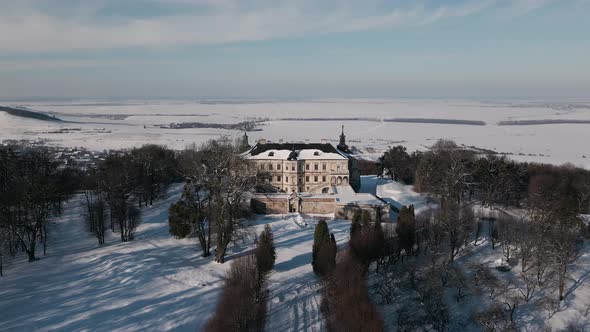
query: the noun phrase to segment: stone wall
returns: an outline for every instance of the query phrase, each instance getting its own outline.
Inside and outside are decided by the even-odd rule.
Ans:
[[[335,198],[329,197],[308,197],[306,198],[302,198],[301,202],[301,212],[309,214],[329,214],[335,212]]]
[[[369,211],[372,219],[375,219],[379,210],[381,214],[381,219],[384,223],[390,221],[389,211],[390,212],[389,206],[385,205],[381,206],[366,205],[348,204],[336,204],[335,207],[335,218],[340,219],[345,219],[352,220],[354,213],[358,208],[364,211]]]
[[[288,198],[283,198],[261,197],[251,198],[251,206],[252,210],[256,213],[263,214],[280,214],[289,213],[289,202]]]

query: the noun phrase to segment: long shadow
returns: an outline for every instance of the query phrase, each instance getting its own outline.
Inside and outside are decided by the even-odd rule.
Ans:
[[[292,257],[290,260],[276,264],[274,268],[274,270],[275,270],[279,272],[283,272],[298,268],[307,264],[311,264],[311,253],[307,253],[301,254],[297,256]]]

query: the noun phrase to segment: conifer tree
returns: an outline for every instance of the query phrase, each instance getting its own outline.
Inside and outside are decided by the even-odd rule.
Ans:
[[[255,252],[257,267],[260,274],[262,275],[266,274],[271,271],[274,266],[276,258],[276,254],[273,235],[271,227],[267,224],[264,229],[260,235]]]
[[[415,242],[415,218],[413,212],[413,206],[408,207],[404,206],[400,211],[397,222],[396,233],[398,234],[401,248],[405,250],[407,254],[411,253]]]
[[[354,211],[354,212],[351,224],[350,235],[351,238],[359,231],[361,227],[362,212],[361,208]]]
[[[315,274],[321,275],[323,271],[319,260],[320,252],[323,246],[330,243],[330,235],[326,221],[322,218],[318,223],[315,228],[314,237],[314,242],[312,250],[312,263],[313,269]]]
[[[368,226],[372,221],[372,218],[370,212],[366,210],[363,210],[362,213],[361,224],[363,228]]]

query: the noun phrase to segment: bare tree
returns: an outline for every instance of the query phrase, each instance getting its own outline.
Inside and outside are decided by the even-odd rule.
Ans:
[[[178,238],[184,238],[194,232],[196,235],[202,250],[202,256],[206,257],[210,256],[212,234],[211,215],[208,209],[210,205],[206,195],[200,186],[192,181],[188,181],[185,185],[181,199],[172,205],[169,210],[169,215],[170,233]]]
[[[91,202],[87,210],[86,219],[91,229],[98,241],[99,245],[105,244],[105,233],[108,228],[106,220],[107,220],[107,211],[105,202],[100,198]]]
[[[54,184],[53,180],[58,172],[56,163],[53,162],[45,150],[25,150],[18,158],[18,167],[14,169],[14,178],[12,194],[14,198],[10,207],[13,222],[9,223],[10,230],[15,236],[23,251],[27,253],[30,262],[36,260],[36,245],[40,239],[43,244],[45,254],[48,235],[47,226],[50,217],[57,214],[61,211],[59,194],[58,189]]]
[[[446,237],[450,251],[450,259],[452,263],[456,256],[464,246],[472,233],[475,226],[475,219],[474,214],[470,206],[466,205],[461,205],[448,201],[443,204],[435,219]]]
[[[258,272],[256,266],[256,258],[252,255],[239,258],[231,263],[230,269],[226,277],[224,286],[220,299],[213,317],[209,320],[205,328],[206,331],[214,332],[233,331],[264,331],[264,325],[259,318],[259,314],[266,312],[260,312],[256,297],[258,284]],[[266,308],[266,302],[264,302],[264,308]]]
[[[512,256],[513,256],[517,241],[517,236],[519,236],[519,228],[518,221],[510,215],[503,214],[497,219],[498,231],[498,237],[501,242],[502,251],[505,259],[507,263],[510,263]]]
[[[558,228],[553,230],[548,241],[549,251],[549,257],[557,276],[559,299],[562,302],[565,298],[565,291],[567,279],[569,275],[569,266],[579,257],[579,250],[577,240],[577,233],[575,224],[565,223],[565,225],[558,226]]]
[[[243,227],[242,219],[249,211],[246,201],[247,194],[263,181],[263,177],[258,170],[238,153],[238,148],[225,138],[217,141],[209,141],[197,150],[194,146],[183,153],[181,157],[181,170],[185,176],[190,178],[192,183],[200,189],[194,192],[207,192],[207,216],[211,230],[215,236],[216,249],[215,258],[217,262],[223,263],[228,246]]]
[[[473,179],[474,172],[470,166],[473,161],[473,153],[457,146],[454,142],[445,140],[439,140],[432,146],[431,151],[422,155],[417,170],[417,176],[416,185],[419,190],[433,193],[444,201],[452,201],[458,203],[462,201],[464,195],[470,191],[474,184]]]

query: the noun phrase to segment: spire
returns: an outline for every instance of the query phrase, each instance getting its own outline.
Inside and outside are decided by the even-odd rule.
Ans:
[[[244,130],[244,134],[240,143],[240,151],[243,152],[247,151],[252,147],[249,145],[249,141],[248,137],[247,132],[248,131]]]
[[[344,125],[342,125],[342,132],[340,136],[340,141],[337,147],[339,150],[344,152],[348,152],[348,147],[346,143],[346,137],[344,133]]]

